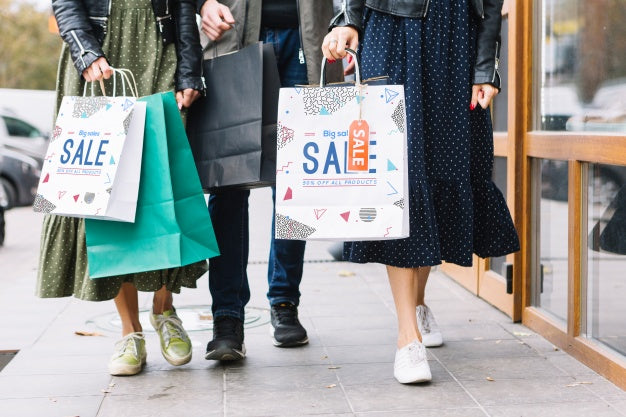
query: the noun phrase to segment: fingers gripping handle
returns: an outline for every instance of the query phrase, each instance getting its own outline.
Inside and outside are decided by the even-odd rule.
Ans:
[[[345,48],[346,52],[350,54],[353,58],[355,62],[355,83],[357,86],[361,86],[360,65],[357,55],[355,51],[349,48]],[[321,64],[320,87],[325,87],[326,83],[326,75],[325,71],[327,59],[323,59]]]
[[[134,97],[138,97],[138,91],[136,82],[135,78],[133,74],[130,70],[126,69],[120,69],[111,67],[113,74],[113,97],[117,96],[116,95],[117,87],[117,75],[119,75],[122,82],[122,96],[126,96],[126,88],[128,87],[132,96]],[[103,96],[107,96],[105,89],[104,84],[102,79],[100,79],[99,82],[101,90]],[[91,81],[91,96],[95,95],[94,87],[95,83]],[[86,96],[87,90],[87,83],[85,83],[83,91],[83,96]]]

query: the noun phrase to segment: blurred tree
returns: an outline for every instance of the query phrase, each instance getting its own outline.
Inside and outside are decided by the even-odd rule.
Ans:
[[[21,0],[0,0],[0,87],[5,88],[36,89],[54,90],[58,61],[62,44],[61,38],[56,34],[49,31],[49,20],[50,12],[40,11],[32,5]]]

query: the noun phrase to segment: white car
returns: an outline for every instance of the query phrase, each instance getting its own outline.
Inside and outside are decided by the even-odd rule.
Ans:
[[[40,130],[6,110],[0,110],[0,144],[9,150],[13,150],[33,158],[40,162],[43,160],[48,146],[48,138]]]

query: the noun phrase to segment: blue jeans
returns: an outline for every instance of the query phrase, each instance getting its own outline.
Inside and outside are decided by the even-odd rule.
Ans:
[[[212,312],[214,317],[231,316],[244,320],[244,309],[250,298],[247,270],[249,246],[248,190],[227,190],[209,196],[209,210],[221,255],[209,260],[209,286],[212,298]],[[267,296],[271,305],[283,302],[288,302],[298,305],[300,296],[299,287],[302,277],[305,242],[301,241],[274,239],[274,219],[272,225],[271,247],[269,256],[268,275],[269,290]],[[300,39],[298,29],[266,29],[262,30],[260,40],[273,44],[282,86],[290,87],[296,84],[307,84],[306,65],[299,62]],[[272,188],[272,196],[275,203],[275,189]]]

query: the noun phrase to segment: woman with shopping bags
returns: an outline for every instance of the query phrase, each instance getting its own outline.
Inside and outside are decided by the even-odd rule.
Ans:
[[[60,60],[57,84],[57,110],[63,96],[82,96],[84,83],[111,78],[111,67],[126,68],[136,75],[139,96],[175,90],[178,110],[188,107],[202,92],[201,62],[202,58],[193,0],[53,0],[52,5],[61,35],[65,42]],[[122,339],[118,341],[108,366],[111,375],[134,375],[141,371],[146,361],[145,339],[139,319],[137,290],[154,292],[151,321],[160,338],[162,355],[173,365],[183,365],[191,360],[191,342],[172,304],[172,292],[179,292],[181,287],[195,288],[197,279],[207,271],[206,261],[195,262],[186,266],[93,279],[89,277],[84,220],[51,215],[45,217],[42,234],[40,263],[38,272],[37,295],[41,297],[61,297],[73,295],[83,300],[98,301],[114,299],[122,324]]]
[[[488,106],[499,90],[500,79],[497,71],[500,37],[502,0],[419,0],[401,3],[389,0],[344,0],[342,11],[334,20],[321,48],[329,61],[344,58],[346,46],[355,50],[359,44],[363,78],[388,75],[393,84],[404,84],[406,98],[409,177],[410,237],[391,241],[351,242],[344,246],[344,258],[353,262],[375,262],[385,264],[397,312],[398,334],[393,376],[401,383],[418,383],[432,380],[425,348],[442,345],[443,339],[432,312],[424,301],[425,289],[431,267],[444,261],[470,267],[473,253],[483,258],[501,256],[519,250],[518,237],[503,197],[491,180],[493,160],[493,134]]]

